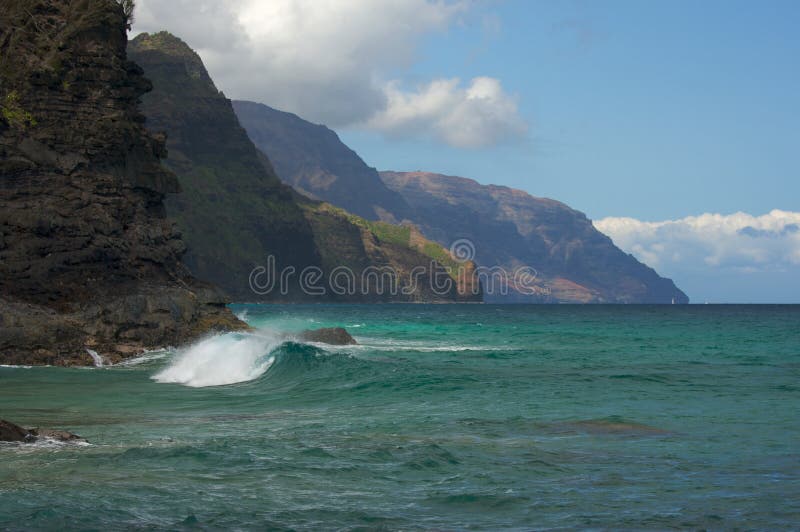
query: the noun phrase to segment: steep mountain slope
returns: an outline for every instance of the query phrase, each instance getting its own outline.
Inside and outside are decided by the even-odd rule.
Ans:
[[[234,100],[233,105],[240,122],[256,146],[269,156],[278,175],[296,190],[309,197],[324,200],[365,218],[400,222],[409,215],[410,209],[401,196],[384,185],[375,169],[367,166],[359,156],[343,144],[335,132],[324,126],[310,123],[293,114],[280,111],[258,103]]]
[[[323,126],[311,124],[294,115],[249,102],[235,102],[234,106],[251,139],[274,160],[279,177],[301,192],[373,218],[391,221],[409,221],[417,225],[426,237],[446,246],[461,238],[468,238],[476,248],[475,262],[484,267],[502,266],[507,272],[508,285],[518,289],[512,274],[525,265],[537,270],[536,284],[525,293],[512,289],[509,294],[487,294],[487,300],[586,302],[686,302],[687,298],[670,280],[661,278],[651,269],[616,248],[610,240],[596,230],[584,215],[556,201],[533,197],[524,192],[495,186],[482,186],[471,180],[423,173],[403,174],[388,172],[379,175],[338,139],[335,133]]]
[[[249,286],[249,276],[254,267],[265,264],[269,255],[276,257],[278,269],[291,265],[299,269],[320,264],[311,228],[295,198],[297,194],[281,183],[260,158],[232,111],[231,104],[215,87],[200,59],[186,44],[166,32],[153,35],[141,34],[129,44],[129,56],[144,69],[146,75],[154,84],[154,90],[143,98],[142,109],[147,119],[146,127],[152,131],[166,131],[169,154],[165,164],[178,175],[184,190],[183,194],[167,200],[168,214],[176,220],[188,247],[185,262],[197,277],[217,283],[238,299],[252,296]]]
[[[376,227],[363,220],[302,196],[280,181],[267,157],[256,149],[239,123],[229,100],[217,90],[198,56],[181,40],[166,32],[139,35],[130,44],[131,58],[141,65],[154,85],[154,90],[144,98],[142,106],[150,130],[168,132],[169,157],[165,162],[179,177],[185,193],[167,203],[168,213],[176,219],[188,245],[187,264],[196,276],[218,283],[239,300],[313,300],[326,299],[352,301],[445,301],[480,298],[480,294],[457,293],[456,289],[439,295],[421,285],[409,293],[382,292],[378,286],[365,286],[348,293],[338,293],[329,285],[330,274],[338,267],[348,267],[360,280],[362,270],[370,266],[391,267],[397,272],[408,272],[418,265],[428,265],[431,256],[423,251],[428,248],[382,238]],[[295,273],[286,285],[267,291],[250,285],[254,268],[269,266],[269,257],[274,257],[276,273],[293,267]],[[324,293],[302,287],[300,274],[306,267],[323,272],[318,282]],[[257,285],[262,286],[265,281],[259,276]]]
[[[482,290],[472,261],[455,261],[441,245],[425,239],[415,227],[395,225],[379,221],[369,221],[326,203],[306,203],[303,207],[313,228],[315,240],[322,257],[322,269],[339,287],[352,286],[347,292],[353,292],[354,296],[347,297],[339,296],[334,299],[344,300],[432,302],[482,302]],[[337,286],[329,285],[331,294],[337,295]],[[390,272],[391,278],[384,277],[384,272]]]
[[[213,289],[194,281],[180,261],[184,246],[172,223],[164,215],[163,196],[180,190],[175,176],[160,167],[159,158],[164,155],[164,142],[148,135],[136,102],[150,88],[137,66],[126,60],[126,22],[121,7],[113,0],[88,0],[79,4],[65,1],[8,0],[0,8],[0,256],[0,363],[92,364],[87,347],[114,361],[149,348],[178,344],[214,328],[245,328],[225,307],[223,298]]]
[[[585,215],[557,201],[534,197],[522,191],[500,186],[485,186],[469,179],[422,172],[382,172],[381,177],[388,186],[402,195],[414,209],[413,219],[428,237],[443,243],[465,238],[474,244],[476,262],[481,265],[500,265],[510,272],[521,266],[533,267],[538,273],[538,283],[542,289],[535,297],[545,301],[647,303],[686,303],[689,299],[668,279],[662,278],[653,270],[617,248],[610,239],[595,229]],[[493,299],[500,294],[487,295],[487,299]]]

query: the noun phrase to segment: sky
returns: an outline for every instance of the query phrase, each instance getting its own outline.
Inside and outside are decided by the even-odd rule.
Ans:
[[[738,0],[549,0],[231,0],[138,0],[134,32],[169,29],[198,51],[219,88],[230,98],[258,101],[329,126],[370,165],[382,170],[426,170],[519,188],[534,195],[555,198],[587,214],[619,246],[673,279],[696,302],[800,302],[800,137],[800,3],[793,0],[742,1]]]

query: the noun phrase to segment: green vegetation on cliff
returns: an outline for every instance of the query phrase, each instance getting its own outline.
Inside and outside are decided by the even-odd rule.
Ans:
[[[346,233],[354,233],[352,228],[359,228],[360,238],[366,238],[384,250],[391,249],[401,253],[408,253],[418,255],[410,261],[415,265],[427,264],[433,261],[443,268],[455,280],[459,268],[462,264],[453,259],[449,252],[439,244],[424,238],[415,226],[407,225],[398,225],[380,221],[367,220],[327,203],[304,201],[303,206],[308,219],[312,221],[316,238],[326,249],[322,256],[340,264],[349,264],[348,259],[341,253],[342,243],[336,236]],[[377,258],[378,263],[383,262]],[[336,241],[335,245],[329,244]]]
[[[280,177],[299,192],[357,213],[370,220],[411,222],[429,239],[437,243],[424,247],[425,253],[445,264],[450,256],[439,244],[448,246],[461,239],[468,239],[474,247],[476,262],[487,269],[501,268],[510,281],[523,266],[536,271],[534,286],[521,292],[513,282],[508,293],[487,294],[487,299],[497,301],[544,302],[581,302],[655,303],[686,302],[687,298],[672,282],[620,250],[581,213],[559,202],[503,187],[481,185],[472,180],[423,172],[406,173],[378,172],[371,168],[332,131],[323,125],[312,124],[293,114],[280,111],[258,103],[235,100],[234,107],[241,122],[256,145],[271,157]],[[407,238],[401,229],[387,229],[386,240]],[[373,233],[381,234],[382,228],[372,226]]]
[[[554,200],[534,197],[523,191],[500,186],[482,185],[470,179],[423,172],[381,172],[381,177],[389,187],[402,195],[414,208],[414,220],[425,234],[447,243],[464,237],[474,244],[476,262],[482,265],[498,265],[510,273],[522,265],[536,269],[536,293],[531,296],[512,292],[507,297],[523,300],[535,298],[548,302],[604,303],[686,303],[689,299],[668,279],[662,278],[653,270],[617,248],[609,238],[598,231],[584,214]],[[503,295],[494,293],[493,299],[501,299]]]
[[[150,131],[166,131],[169,156],[164,163],[179,176],[183,193],[167,199],[168,214],[176,219],[188,247],[185,261],[195,275],[220,285],[236,298],[243,300],[265,299],[298,300],[320,297],[305,293],[298,284],[289,285],[289,293],[255,294],[250,285],[250,275],[255,267],[266,265],[270,256],[275,258],[277,270],[292,266],[298,273],[309,266],[319,268],[326,274],[340,267],[346,267],[357,274],[372,266],[393,268],[399,275],[410,272],[416,265],[430,269],[431,255],[445,256],[447,252],[441,249],[434,253],[430,244],[425,254],[411,241],[409,228],[373,222],[302,196],[280,181],[267,157],[256,149],[239,123],[229,100],[217,90],[198,56],[181,40],[166,32],[138,35],[129,45],[129,55],[142,67],[155,89],[143,99],[142,106]],[[456,289],[444,294],[436,294],[421,286],[410,294],[381,294],[372,288],[347,295],[325,290],[329,299],[366,301],[423,300],[427,301],[480,300],[480,294],[459,296]],[[436,261],[434,268],[444,268]]]
[[[35,126],[37,123],[32,114],[21,107],[19,103],[19,96],[14,89],[6,94],[0,103],[0,115],[5,122],[12,128],[24,129],[29,126]]]

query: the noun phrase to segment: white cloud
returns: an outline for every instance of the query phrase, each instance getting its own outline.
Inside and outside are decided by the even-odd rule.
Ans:
[[[526,134],[525,123],[518,117],[515,101],[503,92],[498,80],[478,77],[465,88],[459,87],[458,80],[433,80],[416,92],[406,93],[401,90],[402,82],[397,80],[414,62],[418,44],[426,34],[447,30],[468,12],[471,3],[465,0],[233,0],[226,2],[207,0],[138,0],[134,32],[153,32],[165,29],[182,38],[200,54],[216,83],[229,97],[258,101],[334,127],[353,126],[372,128],[391,135],[427,134],[433,131],[435,138],[454,145],[467,147],[488,145]]]
[[[800,267],[800,213],[775,210],[761,216],[754,216],[741,212],[729,215],[709,214],[659,222],[647,222],[629,218],[606,218],[593,223],[596,227],[611,238],[621,248],[653,267],[669,275],[676,275],[680,272],[694,272],[733,271],[741,273],[772,272],[789,271]]]
[[[414,92],[403,92],[396,82],[388,84],[386,90],[388,101],[386,109],[372,117],[369,122],[369,126],[393,136],[419,136],[430,135],[451,145],[459,147],[477,147],[496,144],[522,136],[527,132],[527,124],[518,116],[516,100],[504,91],[499,80],[487,77],[479,77],[471,80],[468,86],[462,87],[459,79],[442,79],[433,81]]]
[[[214,0],[136,0],[132,37],[141,32],[157,32],[165,29],[176,35],[203,52],[222,51],[240,51],[246,48],[247,37],[242,26],[238,23],[237,7],[242,3],[238,0],[230,2],[221,2]]]

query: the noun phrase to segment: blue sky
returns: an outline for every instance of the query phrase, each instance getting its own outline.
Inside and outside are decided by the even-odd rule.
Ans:
[[[775,208],[796,209],[800,191],[800,2],[742,2],[705,0],[701,2],[608,1],[598,2],[513,1],[488,3],[465,18],[463,25],[429,36],[417,52],[419,59],[406,79],[409,84],[436,76],[469,78],[483,74],[501,79],[506,90],[517,96],[520,114],[530,125],[530,136],[511,145],[469,150],[448,147],[426,140],[390,140],[370,131],[343,130],[341,137],[374,167],[401,170],[423,169],[472,177],[482,182],[504,184],[564,201],[592,217],[629,216],[647,220],[677,218],[704,212],[748,212],[761,215]]]
[[[587,214],[618,246],[677,282],[695,302],[800,302],[800,61],[800,1],[680,0],[368,0],[138,0],[134,32],[169,29],[198,51],[218,87],[230,98],[258,101],[331,127],[370,165],[382,170],[419,170],[456,175],[519,188],[534,195],[555,198]]]

